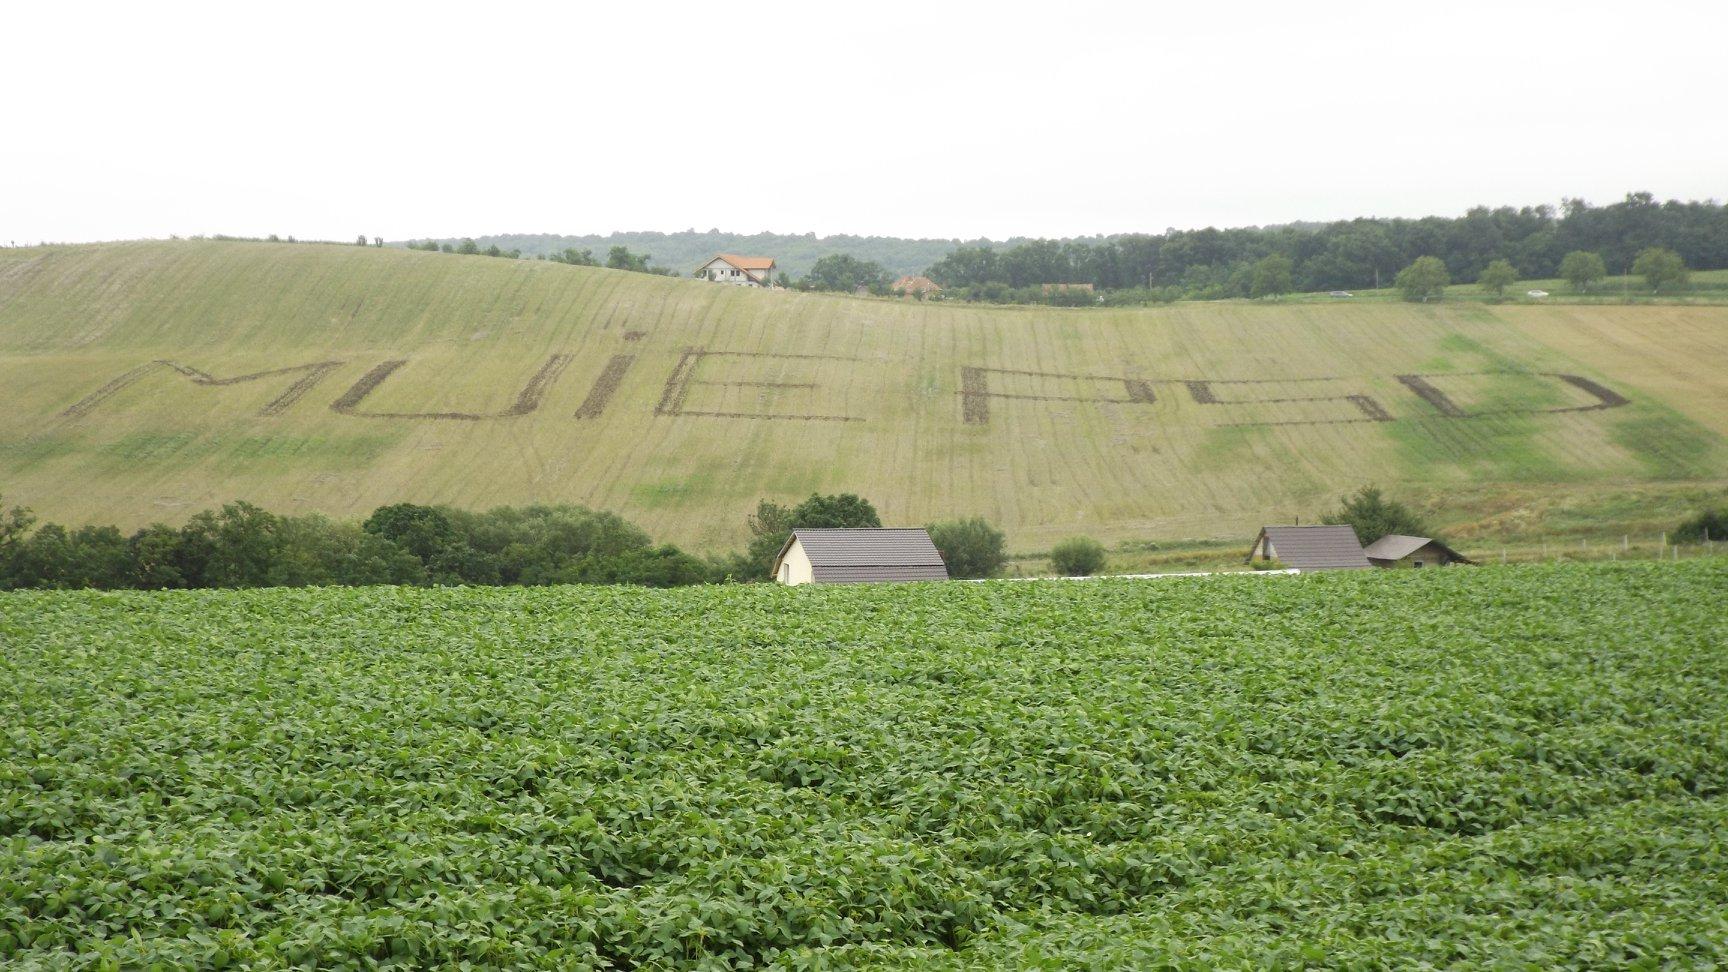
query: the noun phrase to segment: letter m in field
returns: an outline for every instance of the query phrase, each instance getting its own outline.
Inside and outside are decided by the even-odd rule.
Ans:
[[[116,377],[61,412],[62,417],[79,417],[87,414],[124,389],[156,371],[166,371],[180,376],[198,386],[217,387],[296,376],[279,394],[263,405],[257,414],[267,416],[281,413],[313,389],[332,371],[341,365],[342,361],[325,361],[268,370],[226,378],[219,378],[198,369],[168,359],[158,359],[136,367]]]

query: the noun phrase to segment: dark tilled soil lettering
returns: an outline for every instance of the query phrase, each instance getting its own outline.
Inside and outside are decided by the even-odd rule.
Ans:
[[[813,390],[819,386],[814,383],[795,383],[754,380],[734,381],[703,381],[695,378],[696,369],[705,357],[729,357],[763,359],[818,360],[857,360],[848,356],[716,351],[686,347],[669,377],[655,411],[655,415],[784,420],[831,421],[851,422],[864,420],[859,417],[810,413],[785,413],[690,410],[684,406],[692,385]]]
[[[275,398],[263,406],[257,414],[264,416],[280,414],[319,384],[332,371],[345,362],[339,361],[326,361],[269,370],[227,378],[217,378],[196,368],[166,359],[158,359],[132,369],[111,380],[98,389],[62,411],[62,417],[78,417],[86,414],[115,394],[152,372],[165,368],[173,371],[201,386],[222,387],[300,372],[306,373]]]
[[[1413,374],[1400,374],[1395,377],[1398,381],[1436,409],[1440,414],[1450,418],[1459,418],[1468,417],[1468,413],[1461,408],[1444,392],[1426,380],[1425,376]]]
[[[522,388],[514,404],[506,409],[492,413],[443,412],[437,413],[360,412],[357,406],[393,373],[407,363],[409,359],[396,359],[384,362],[367,373],[330,406],[336,413],[359,417],[397,419],[433,419],[470,421],[517,417],[531,413],[537,409],[543,396],[575,356],[567,354],[553,354]]]
[[[597,418],[602,415],[607,404],[635,360],[635,355],[621,354],[611,357],[594,383],[587,396],[573,415],[577,418]]]

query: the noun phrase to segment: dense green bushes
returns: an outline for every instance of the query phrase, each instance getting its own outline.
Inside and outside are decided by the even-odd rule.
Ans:
[[[379,507],[358,527],[319,515],[281,516],[240,501],[196,515],[182,528],[153,524],[128,536],[111,526],[64,527],[51,523],[37,528],[32,514],[19,507],[0,511],[0,588],[133,589],[331,586],[386,584],[480,585],[633,584],[660,587],[769,580],[773,561],[792,529],[799,527],[881,527],[874,505],[854,494],[814,494],[794,507],[763,500],[749,521],[752,539],[745,552],[702,560],[669,545],[655,545],[645,531],[615,514],[569,505],[503,506],[482,512],[404,503]],[[1003,534],[976,518],[930,527],[955,577],[985,577],[998,573],[1005,559]]]
[[[1005,535],[979,516],[961,520],[932,524],[926,530],[941,555],[950,577],[969,579],[993,577],[1001,572],[1006,562]]]
[[[195,515],[180,529],[156,523],[127,536],[114,527],[89,526],[71,530],[52,523],[36,529],[28,512],[16,507],[0,517],[0,587],[140,589],[415,584],[538,585],[564,583],[622,583],[664,587],[729,579],[728,566],[700,560],[669,545],[655,546],[646,533],[616,515],[567,505],[498,508],[480,513],[402,503],[377,509],[361,526],[337,522],[320,515],[282,516],[241,501]]]
[[[813,494],[794,508],[763,499],[748,522],[751,538],[746,552],[728,560],[728,569],[739,579],[768,579],[772,574],[775,558],[795,528],[876,528],[882,526],[878,513],[869,501],[854,494]]]
[[[1077,577],[1089,576],[1102,570],[1106,562],[1106,553],[1102,544],[1092,538],[1080,536],[1066,539],[1057,543],[1051,550],[1050,559],[1053,570],[1060,576]]]
[[[1684,542],[1693,543],[1728,541],[1728,508],[1703,511],[1681,523],[1674,533],[1673,538],[1676,543]]]
[[[0,965],[21,968],[761,968],[1101,969],[1710,968],[1728,963],[1728,619],[1720,609],[1728,560],[1180,580],[912,585],[786,590],[771,587],[277,590],[166,593],[11,592],[0,599]]]
[[[1351,526],[1361,544],[1366,546],[1385,536],[1394,534],[1434,538],[1436,534],[1420,516],[1403,503],[1386,498],[1378,487],[1364,486],[1352,495],[1341,498],[1339,508],[1322,517],[1322,523]]]

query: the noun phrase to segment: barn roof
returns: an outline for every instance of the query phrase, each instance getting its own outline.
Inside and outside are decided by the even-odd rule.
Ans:
[[[1392,534],[1380,538],[1365,548],[1364,552],[1367,557],[1374,560],[1399,560],[1430,544],[1434,544],[1454,559],[1469,562],[1463,557],[1444,543],[1431,538]]]
[[[917,528],[801,528],[794,531],[780,552],[782,558],[796,540],[812,563],[814,580],[827,583],[918,580],[946,580],[948,575],[942,558],[925,530]]]
[[[1393,534],[1389,534],[1380,538],[1365,548],[1364,554],[1372,559],[1399,560],[1432,542],[1430,538]]]
[[[1267,526],[1262,528],[1260,539],[1270,540],[1275,558],[1291,567],[1301,570],[1350,569],[1371,567],[1353,528],[1348,525],[1319,525],[1315,526]]]

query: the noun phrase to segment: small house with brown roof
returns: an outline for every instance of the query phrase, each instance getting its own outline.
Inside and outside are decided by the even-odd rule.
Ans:
[[[719,254],[698,268],[696,276],[712,282],[745,286],[770,287],[770,277],[777,265],[772,257],[744,256],[729,254]]]
[[[1475,562],[1461,555],[1438,539],[1390,534],[1380,538],[1365,548],[1365,555],[1373,566],[1385,568],[1402,567],[1419,568],[1427,566],[1443,566],[1458,563],[1471,564]]]
[[[943,560],[925,529],[869,528],[802,528],[794,530],[777,556],[773,567],[776,581],[786,585],[948,580],[948,574]]]
[[[1263,526],[1245,561],[1251,563],[1257,555],[1264,561],[1277,560],[1301,572],[1344,569],[1367,569],[1370,564],[1352,527],[1348,525],[1318,525],[1314,526]]]
[[[941,293],[942,288],[928,277],[920,275],[903,275],[894,282],[890,288],[893,292],[906,296],[933,296]]]

